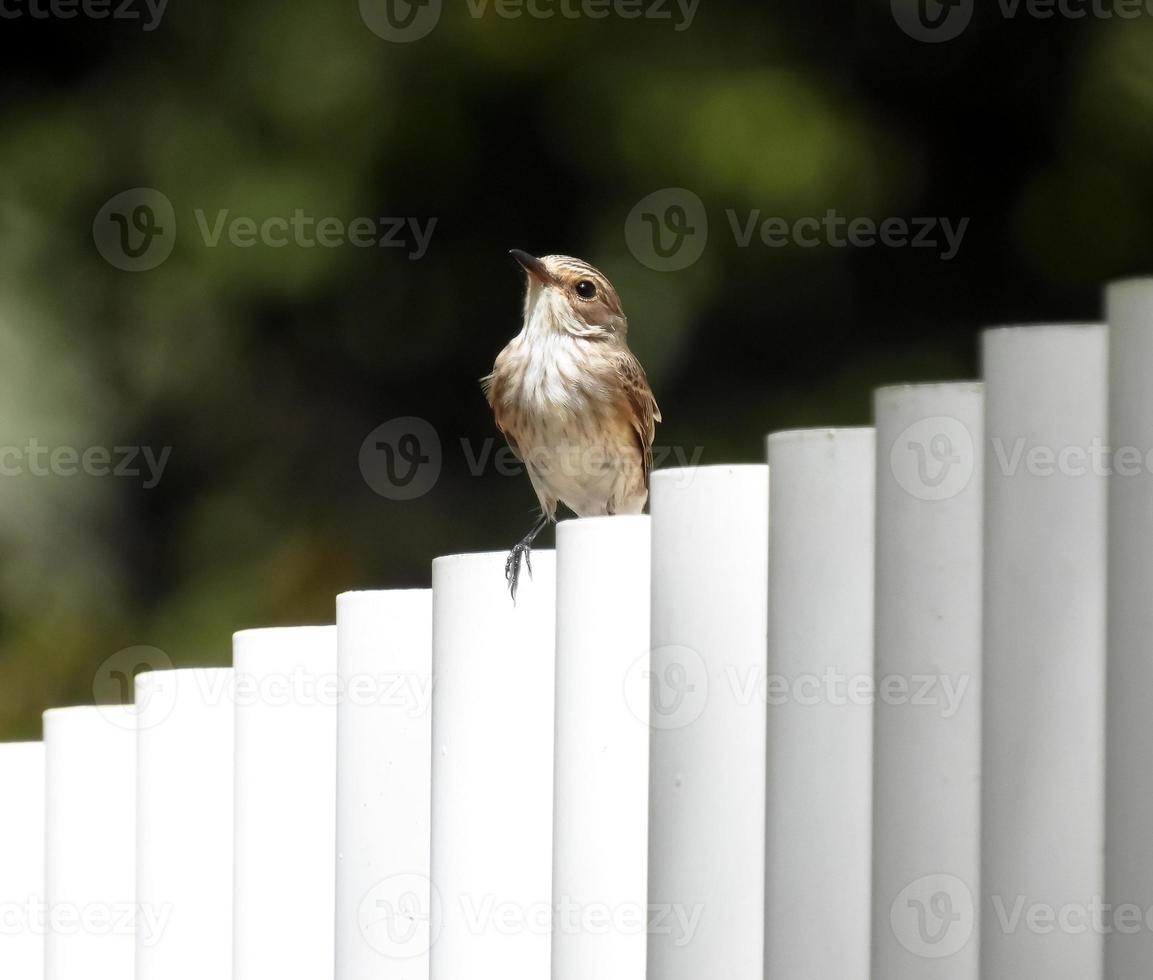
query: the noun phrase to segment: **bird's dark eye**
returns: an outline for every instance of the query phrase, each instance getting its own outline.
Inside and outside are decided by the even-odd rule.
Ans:
[[[587,300],[595,297],[597,293],[596,285],[591,280],[582,280],[577,283],[576,290],[579,296]]]

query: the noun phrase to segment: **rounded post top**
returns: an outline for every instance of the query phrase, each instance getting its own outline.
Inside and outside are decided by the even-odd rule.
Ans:
[[[1114,281],[1107,286],[1105,291],[1107,314],[1107,319],[1112,327],[1124,327],[1131,326],[1144,330],[1147,323],[1153,320],[1153,276]]]
[[[1103,322],[1083,321],[1085,322],[1004,324],[991,325],[982,331],[982,336],[987,339],[998,337],[1036,337],[1049,334],[1065,335],[1070,334],[1078,335],[1087,332],[1097,332],[1107,329]]]
[[[634,541],[647,540],[651,529],[651,517],[645,514],[629,515],[599,516],[587,518],[576,518],[559,522],[557,526],[557,546],[559,551],[582,540],[590,542],[599,542],[598,546],[609,540]]]
[[[310,625],[267,627],[248,628],[233,633],[233,641],[277,641],[290,642],[309,639],[322,639],[325,635],[335,630],[335,625]]]
[[[333,625],[258,628],[242,630],[233,634],[233,664],[243,674],[277,667],[279,662],[290,662],[297,657],[308,663],[322,662],[331,654],[335,655],[337,644],[337,627]]]
[[[16,753],[35,753],[43,750],[43,741],[21,740],[23,741],[0,742],[0,758],[5,754]]]
[[[445,571],[471,567],[486,568],[498,563],[502,570],[509,553],[508,549],[501,551],[465,553],[441,556],[434,559],[432,564],[435,571]],[[539,561],[548,562],[555,557],[554,549],[538,548],[534,547],[531,552],[534,565]]]
[[[432,590],[428,587],[412,587],[406,588],[351,590],[337,594],[337,604],[348,603],[374,603],[383,601],[416,598],[429,595]]]
[[[677,489],[702,481],[713,485],[741,481],[755,481],[768,480],[768,464],[758,463],[749,464],[726,464],[668,468],[656,470],[651,474],[651,483],[652,489],[668,487]]]
[[[875,429],[870,426],[848,426],[842,427],[793,429],[776,431],[769,434],[767,440],[769,447],[791,443],[829,443],[846,440],[867,441],[871,440],[875,434]]]
[[[980,336],[981,359],[984,373],[988,376],[991,368],[1013,366],[1018,370],[1034,372],[1052,363],[1082,364],[1095,351],[1104,351],[1107,342],[1108,326],[1102,322],[1080,322],[992,326],[983,330]]]
[[[110,706],[84,705],[73,705],[69,706],[62,706],[46,709],[42,714],[43,720],[62,721],[72,719],[80,719],[87,715],[93,715]]]
[[[141,678],[160,679],[171,677],[179,679],[185,677],[193,677],[210,675],[214,673],[231,671],[232,667],[219,665],[217,666],[183,667],[166,667],[152,670],[142,671],[136,675],[137,681]]]
[[[646,523],[649,519],[647,514],[619,514],[617,515],[603,515],[591,517],[576,517],[563,519],[557,523],[558,528],[562,527],[591,526],[612,521],[622,525],[626,523]]]
[[[116,722],[126,721],[132,724],[117,727],[133,728],[136,717],[136,708],[130,704],[104,704],[100,705],[79,705],[49,708],[42,713],[42,722],[45,732],[51,726],[88,726],[89,722],[99,720],[102,725],[109,720]]]
[[[1111,293],[1115,292],[1146,291],[1153,293],[1153,275],[1145,275],[1125,278],[1111,281],[1106,286],[1106,292]]]
[[[906,383],[881,386],[875,389],[875,395],[878,400],[883,399],[887,400],[923,394],[983,394],[984,384],[979,380],[960,380],[958,381],[949,381]]]
[[[192,683],[192,690],[198,690],[200,686],[196,682],[205,682],[217,678],[222,678],[232,675],[234,671],[232,667],[217,666],[215,667],[172,667],[143,671],[134,676],[134,689],[137,694],[137,702],[141,701],[139,695],[142,690],[154,694],[170,693],[175,697],[181,689]]]
[[[422,617],[431,615],[432,587],[418,588],[350,591],[339,594],[336,599],[337,621],[338,628],[346,629],[357,624],[379,623],[394,623],[401,620],[416,622]]]

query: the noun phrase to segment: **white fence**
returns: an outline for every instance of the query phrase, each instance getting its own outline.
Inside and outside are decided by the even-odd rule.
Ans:
[[[504,554],[451,556],[433,562],[431,590],[350,593],[337,598],[336,625],[238,632],[232,669],[154,671],[136,677],[136,706],[58,708],[44,714],[44,743],[0,745],[0,976],[7,980],[643,980],[800,980],[1131,980],[1153,974],[1153,279],[1111,286],[1105,325],[1006,327],[984,334],[984,382],[882,388],[875,400],[875,427],[773,434],[766,466],[716,466],[654,473],[650,516],[569,521],[558,528],[557,552],[537,551],[514,607],[504,587]]]

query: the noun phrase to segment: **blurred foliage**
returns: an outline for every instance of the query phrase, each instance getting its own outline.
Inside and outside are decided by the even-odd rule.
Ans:
[[[633,345],[646,364],[666,415],[657,440],[712,462],[761,459],[764,433],[774,428],[868,422],[871,388],[880,383],[973,375],[978,327],[1013,321],[1097,318],[1101,280],[1140,270],[1153,252],[1153,19],[1009,20],[983,6],[963,36],[946,44],[919,44],[896,27],[887,1],[700,4],[687,30],[661,19],[507,17],[453,0],[427,39],[397,45],[369,31],[354,0],[175,1],[153,31],[134,21],[19,17],[3,21],[0,203],[0,445],[173,447],[159,486],[109,476],[0,477],[0,737],[36,737],[43,708],[91,700],[97,665],[123,647],[156,645],[179,664],[226,663],[236,628],[331,620],[338,591],[425,583],[435,554],[506,547],[528,527],[534,502],[527,480],[468,465],[495,435],[477,381],[518,324],[521,281],[506,249],[574,253],[603,266],[625,297]],[[971,218],[960,255],[947,263],[929,249],[737,246],[725,215],[737,215]],[[402,248],[205,246],[193,214],[241,216],[394,216],[437,221],[426,256],[413,261]],[[701,260],[681,272],[654,272],[628,254],[622,228],[635,203],[662,187],[688,187],[706,203],[711,235]],[[151,272],[121,272],[93,246],[93,217],[109,197],[132,187],[157,188],[174,204],[178,239],[170,258]],[[372,490],[357,463],[362,440],[379,424],[398,415],[429,419],[441,436],[444,470],[432,491],[414,501],[390,501]]]

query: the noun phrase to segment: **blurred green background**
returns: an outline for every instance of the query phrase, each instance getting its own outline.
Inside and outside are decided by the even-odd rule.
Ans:
[[[709,462],[761,460],[764,434],[774,428],[868,422],[873,385],[975,374],[978,327],[1015,321],[1096,319],[1102,280],[1147,269],[1153,246],[1153,18],[1011,18],[984,4],[959,38],[928,44],[902,31],[887,0],[701,3],[690,21],[670,2],[670,18],[512,15],[474,0],[449,0],[428,37],[402,44],[369,30],[385,0],[172,0],[150,30],[142,20],[8,16],[0,24],[0,447],[172,447],[158,486],[130,477],[15,474],[0,477],[0,737],[38,737],[40,711],[100,695],[102,665],[124,648],[147,644],[178,665],[227,663],[236,628],[332,620],[334,595],[343,590],[424,584],[436,554],[508,548],[531,524],[535,502],[526,478],[469,463],[496,436],[477,381],[518,326],[523,281],[506,250],[571,253],[597,263],[617,285],[666,419],[656,441]],[[739,246],[726,216],[822,217],[829,208],[846,217],[971,219],[957,257],[945,262],[937,249]],[[414,260],[406,248],[207,245],[193,215],[221,211],[259,221],[271,216],[436,218],[427,253]],[[109,198],[139,186],[161,192],[173,205],[176,247],[160,266],[132,273],[107,262],[94,243],[94,218]],[[625,225],[638,201],[668,186],[691,189],[707,210],[708,238],[698,261],[679,271],[652,270],[626,246]],[[408,415],[428,421],[439,437],[441,470],[429,492],[407,501],[376,493],[360,467],[361,444],[378,425]]]

